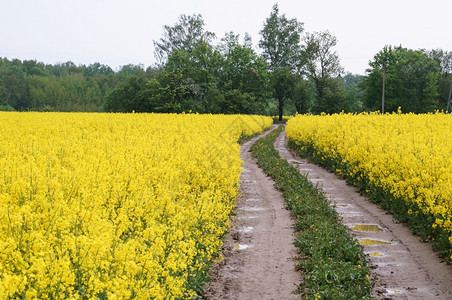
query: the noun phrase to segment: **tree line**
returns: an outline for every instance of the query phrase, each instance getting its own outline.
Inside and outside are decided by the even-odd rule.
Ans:
[[[52,65],[32,60],[25,60],[0,58],[0,110],[35,111],[83,111],[88,112],[101,111],[106,98],[110,94],[122,83],[127,82],[129,78],[137,76],[143,78],[150,77],[151,70],[144,70],[143,65],[125,65],[118,72],[114,72],[109,66],[98,63],[94,63],[87,66],[83,65],[76,66],[72,61]]]
[[[344,72],[334,48],[337,42],[336,38],[329,32],[304,33],[304,23],[291,19],[280,13],[277,3],[264,23],[258,44],[260,52],[255,51],[250,36],[246,34],[241,41],[240,36],[231,32],[226,34],[215,44],[216,37],[214,33],[207,31],[201,15],[181,16],[175,26],[165,26],[162,38],[154,43],[158,67],[152,79],[146,80],[132,78],[107,97],[104,108],[107,111],[131,111],[176,112],[189,111],[203,113],[235,113],[279,115],[280,119],[284,113],[312,113],[344,111],[357,111],[362,109],[361,100],[353,87],[357,81],[355,75],[347,74],[344,78],[339,75]]]
[[[254,46],[249,35],[240,36],[230,31],[218,40],[214,33],[207,31],[201,15],[181,15],[174,26],[164,26],[164,32],[161,38],[154,42],[157,64],[146,69],[141,65],[125,65],[117,73],[108,66],[97,63],[77,66],[71,62],[49,65],[32,60],[0,59],[0,110],[143,112],[164,112],[233,113],[279,115],[299,113],[314,113],[359,112],[367,110],[380,110],[384,86],[385,112],[396,111],[400,105],[404,112],[418,113],[446,109],[450,85],[452,81],[452,53],[441,50],[412,50],[401,47],[386,46],[371,60],[364,76],[345,73],[335,48],[338,39],[328,31],[309,33],[304,31],[304,24],[281,13],[276,3],[261,29],[258,44]]]
[[[369,64],[369,68],[366,70],[367,76],[363,77],[359,85],[364,92],[364,107],[368,110],[374,110],[383,109],[382,105],[383,83],[384,80],[384,110],[389,112],[396,111],[400,106],[404,112],[425,113],[437,110],[446,110],[448,100],[452,87],[452,52],[448,52],[441,50],[412,50],[401,47],[385,46],[381,51],[377,53]]]

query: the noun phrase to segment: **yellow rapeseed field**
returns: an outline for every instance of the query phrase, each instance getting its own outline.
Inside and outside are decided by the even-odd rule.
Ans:
[[[299,115],[289,120],[286,131],[291,145],[299,150],[302,154],[310,157],[348,179],[360,187],[362,191],[372,196],[375,201],[382,203],[384,207],[402,216],[422,236],[433,241],[442,253],[452,259],[452,143],[451,137],[452,115],[440,113],[419,115],[399,113],[390,114],[366,113],[357,115],[345,114],[325,115],[321,116]]]
[[[271,125],[272,119],[267,117],[233,115],[109,114],[65,113],[14,113],[0,113],[0,298],[86,299],[95,298],[121,299],[134,297],[138,299],[158,299],[191,298],[199,289],[209,262],[216,257],[221,244],[221,239],[229,225],[229,217],[235,204],[241,168],[240,151],[237,141],[242,134],[251,135]]]

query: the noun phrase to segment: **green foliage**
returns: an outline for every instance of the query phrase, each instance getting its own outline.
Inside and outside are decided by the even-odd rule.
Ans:
[[[112,69],[109,66],[101,64],[97,62],[92,64],[91,63],[88,67],[84,67],[84,68],[83,72],[84,76],[88,76],[103,75],[107,76],[114,73]]]
[[[260,114],[266,108],[269,95],[269,76],[267,70],[269,65],[252,49],[251,40],[245,35],[245,41],[243,45],[238,42],[239,36],[232,33],[232,32],[225,35],[218,47],[218,51],[223,55],[219,77],[218,86],[221,91],[225,95],[225,99],[221,106],[222,112],[231,113]]]
[[[194,14],[190,16],[184,15],[179,16],[179,22],[174,25],[173,27],[165,25],[163,37],[158,41],[154,41],[155,51],[155,56],[161,63],[165,63],[166,59],[176,50],[184,50],[190,52],[201,42],[210,43],[215,38],[215,34],[204,30],[205,23],[200,14]]]
[[[151,111],[164,112],[174,112],[189,111],[201,113],[233,113],[256,114],[261,113],[267,107],[268,91],[268,81],[267,64],[253,50],[248,38],[243,45],[238,42],[238,36],[229,32],[222,40],[218,47],[214,47],[202,39],[195,44],[190,44],[190,49],[174,49],[168,56],[166,63],[162,66],[158,75],[148,83],[148,93],[151,100]]]
[[[312,106],[315,100],[315,87],[312,81],[307,80],[302,78],[303,77],[298,77],[293,87],[291,98],[296,110],[299,114],[305,114],[310,112]]]
[[[371,292],[373,285],[368,276],[370,271],[366,259],[362,253],[362,248],[357,241],[349,236],[345,226],[339,223],[338,216],[324,195],[311,184],[308,179],[286,161],[280,158],[278,153],[273,144],[276,138],[284,128],[281,125],[278,129],[256,142],[252,147],[253,156],[257,158],[259,166],[270,176],[275,180],[277,188],[283,192],[287,204],[296,220],[297,237],[295,243],[300,250],[300,261],[298,268],[304,272],[304,281],[301,286],[305,293],[304,297],[311,299],[319,296],[325,299],[372,299]]]
[[[288,19],[284,14],[280,15],[278,4],[275,4],[270,15],[266,20],[263,28],[260,32],[261,38],[259,45],[263,52],[262,55],[264,59],[268,62],[270,70],[275,70],[282,67],[288,69],[292,72],[296,72],[299,70],[301,59],[301,47],[300,42],[301,34],[303,31],[303,23],[299,22],[295,19]]]
[[[345,105],[344,112],[363,112],[363,104],[364,92],[361,86],[363,76],[359,75],[355,75],[350,73],[346,73],[342,78],[344,82],[344,86],[346,94]]]
[[[179,78],[177,86],[179,90],[183,89],[184,93],[177,93],[180,97],[171,99],[174,103],[179,102],[181,110],[190,110],[201,113],[219,113],[219,103],[222,99],[222,95],[218,90],[218,78],[222,60],[221,54],[211,45],[202,41],[190,50],[176,50],[171,53],[165,66],[162,68],[163,72],[172,73]]]
[[[286,103],[291,100],[294,93],[294,89],[299,77],[291,72],[288,67],[277,67],[271,74],[271,85],[273,89],[273,97],[278,100],[278,109],[279,121],[282,121],[282,117]]]
[[[437,98],[439,95],[437,84],[439,79],[439,73],[431,72],[425,75],[425,84],[421,100],[421,112],[425,113],[429,112],[433,112],[440,107]]]
[[[146,89],[146,82],[143,78],[132,76],[127,82],[120,85],[107,96],[105,101],[103,105],[103,111],[110,112],[145,112],[150,110],[150,105]]]
[[[432,112],[439,108],[439,78],[443,77],[439,61],[429,57],[423,50],[412,50],[401,47],[386,46],[385,48],[375,55],[374,60],[370,62],[370,67],[367,71],[368,75],[364,78],[363,85],[366,91],[365,98],[365,105],[368,110],[377,110],[381,109],[383,74],[385,71],[385,112],[395,112],[400,106],[404,112],[410,112],[419,113]]]
[[[188,85],[184,81],[182,73],[177,73],[164,70],[147,83],[147,92],[149,96],[149,100],[151,105],[149,111],[175,113],[179,113],[186,110],[190,111],[190,105],[189,101],[190,91]]]
[[[283,116],[284,108],[287,103],[292,97],[297,77],[301,67],[301,34],[303,31],[303,23],[299,22],[295,19],[288,19],[284,14],[280,15],[278,4],[275,4],[270,15],[266,20],[263,28],[260,32],[261,38],[259,45],[262,50],[262,56],[264,60],[268,62],[271,75],[270,86],[273,93],[273,97],[278,100],[278,107],[279,121],[281,121]]]
[[[51,65],[36,61],[0,58],[0,104],[19,111],[126,111],[172,112],[187,111],[206,113],[278,114],[281,119],[284,114],[301,113],[328,113],[372,111],[381,109],[382,82],[383,68],[386,76],[385,101],[386,112],[396,111],[400,105],[404,112],[429,112],[439,109],[445,110],[452,80],[452,53],[440,49],[429,51],[408,49],[400,47],[386,47],[375,55],[365,77],[347,74],[342,78],[338,54],[333,50],[337,43],[337,38],[327,31],[304,34],[304,23],[286,17],[275,3],[260,32],[259,44],[261,55],[254,50],[250,36],[246,34],[243,43],[239,43],[239,36],[231,32],[226,34],[218,44],[213,44],[215,34],[206,30],[203,18],[200,14],[181,15],[174,26],[165,26],[162,38],[154,43],[158,64],[145,70],[142,64],[123,65],[117,73],[109,67],[98,62],[88,65],[76,65],[71,61]]]
[[[317,98],[312,110],[312,112],[317,114],[324,113],[338,113],[343,110],[349,110],[346,104],[346,100],[347,96],[342,79],[340,78],[322,77],[315,81],[317,89]]]
[[[1,104],[0,107],[0,111],[15,111],[15,109],[11,106],[8,104]]]
[[[439,95],[435,98],[438,100],[438,110],[446,110],[447,106],[447,101],[449,97],[450,88],[452,83],[452,52],[444,51],[440,49],[436,50],[427,51],[425,52],[431,60],[436,61],[439,67],[439,76],[437,84],[437,91]]]
[[[97,63],[92,64],[87,67],[83,65],[77,67],[73,62],[69,62],[52,65],[46,65],[34,60],[22,61],[15,59],[11,61],[5,58],[0,60],[0,104],[9,109],[21,111],[100,111],[107,95],[111,93],[114,88],[120,84],[127,81],[132,75],[130,69],[125,73],[124,68],[117,73],[113,72],[110,67]],[[140,67],[142,78],[149,75]],[[137,73],[139,68],[129,68]]]
[[[337,54],[333,49],[337,43],[337,39],[331,33],[327,32],[318,32],[305,35],[304,56],[304,67],[305,71],[314,84],[316,93],[316,100],[312,109],[312,113],[337,113],[343,110],[350,110],[347,104],[347,95],[342,81],[338,76],[343,70],[339,62],[339,58]]]
[[[316,32],[311,34],[307,33],[305,37],[304,54],[305,65],[304,67],[310,77],[316,80],[328,77],[335,77],[343,71],[343,69],[340,65],[338,54],[333,49],[337,44],[337,39],[330,32],[327,31],[323,32]]]

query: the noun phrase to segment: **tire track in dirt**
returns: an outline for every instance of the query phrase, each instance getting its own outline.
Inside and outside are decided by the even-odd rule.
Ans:
[[[290,212],[285,208],[283,195],[274,188],[274,182],[257,166],[256,161],[251,155],[250,147],[257,139],[269,133],[267,132],[241,145],[241,157],[244,162],[240,182],[240,192],[242,196],[237,201],[236,212],[231,221],[231,226],[225,239],[222,249],[224,260],[214,267],[211,273],[211,281],[205,292],[203,299],[301,299],[301,295],[293,293],[302,280],[301,273],[295,271],[295,263],[294,259],[297,255],[297,251],[293,244],[294,238],[293,222],[290,216]]]
[[[318,166],[296,156],[293,151],[288,150],[284,131],[275,142],[275,147],[279,152],[281,157],[289,162],[310,180],[313,184],[318,186],[335,205],[342,222],[349,228],[349,232],[364,244],[364,251],[369,255],[369,260],[376,283],[374,290],[374,295],[381,299],[452,299],[452,268],[441,262],[428,243],[422,243],[418,237],[412,235],[410,230],[406,225],[394,222],[393,217],[358,193],[357,189],[347,185],[345,181],[333,174]]]

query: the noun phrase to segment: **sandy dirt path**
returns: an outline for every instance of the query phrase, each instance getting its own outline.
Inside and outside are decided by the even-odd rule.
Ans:
[[[412,235],[409,227],[394,221],[393,217],[358,193],[356,188],[349,186],[335,175],[318,166],[296,156],[293,151],[287,149],[285,131],[276,139],[275,146],[282,158],[287,160],[302,173],[308,176],[309,180],[323,190],[334,203],[343,223],[349,228],[350,233],[358,239],[364,246],[364,251],[370,255],[369,260],[373,270],[373,275],[376,279],[377,283],[373,294],[381,299],[452,299],[452,268],[441,262],[428,243],[421,243],[420,238]]]
[[[224,258],[212,271],[210,283],[203,298],[210,299],[301,299],[301,295],[293,293],[301,282],[302,278],[300,273],[295,271],[295,258],[298,252],[293,245],[294,237],[293,224],[289,211],[284,208],[284,199],[281,193],[274,188],[274,182],[257,166],[256,161],[251,155],[250,147],[261,135],[243,144],[241,148],[241,157],[244,162],[240,183],[240,192],[242,196],[238,199],[236,212],[232,219],[231,227],[225,239],[222,251]]]

